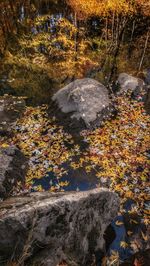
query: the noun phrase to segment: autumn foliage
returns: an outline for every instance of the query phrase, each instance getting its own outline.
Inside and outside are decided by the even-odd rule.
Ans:
[[[149,15],[148,13],[148,9],[150,6],[150,2],[146,0],[138,0],[134,1],[130,0],[88,0],[90,1],[82,0],[77,1],[75,0],[67,0],[68,4],[77,12],[79,18],[82,18],[92,16],[104,16],[114,12],[118,14],[122,13],[123,14],[129,15],[137,12],[138,8],[140,8],[145,14]]]
[[[43,0],[38,1],[32,0],[28,1],[19,0],[15,1],[9,0],[1,0],[0,5],[1,14],[0,21],[0,54],[6,58],[6,65],[15,65],[15,73],[24,68],[31,68],[35,74],[35,68],[39,73],[44,70],[48,78],[59,81],[61,75],[61,84],[63,80],[89,76],[96,77],[101,81],[105,81],[109,83],[113,80],[119,71],[125,71],[127,69],[134,74],[143,70],[144,65],[148,67],[149,60],[148,56],[149,46],[149,38],[150,0],[82,0],[65,0],[67,1]],[[56,19],[53,18],[51,6],[61,6],[63,2],[63,7],[62,16]],[[47,6],[47,10],[50,15],[40,14],[42,6]],[[23,81],[19,81],[13,87],[21,86],[20,91],[24,86]],[[31,90],[37,87],[37,92],[41,89],[33,83]],[[55,26],[47,21],[55,20]],[[13,71],[11,75],[15,76]],[[104,79],[107,75],[107,80]]]

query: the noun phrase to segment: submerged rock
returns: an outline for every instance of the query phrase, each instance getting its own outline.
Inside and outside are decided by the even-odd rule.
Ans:
[[[74,127],[81,127],[92,128],[101,125],[103,121],[111,117],[114,110],[114,108],[110,99],[108,91],[106,87],[97,81],[89,78],[83,79],[78,79],[61,89],[53,96],[52,100],[57,103],[59,110],[58,112],[62,112],[67,117],[71,118],[71,122],[68,123],[68,127],[71,127],[74,120]]]
[[[16,121],[23,113],[25,109],[25,103],[24,99],[17,97],[6,95],[4,96],[0,96],[0,135],[7,135],[11,134],[11,130],[13,125]]]
[[[105,189],[98,188],[87,192],[55,193],[50,193],[46,192],[42,193],[33,193],[25,197],[18,197],[9,199],[1,203],[0,238],[0,258],[3,259],[10,258],[13,254],[16,259],[26,261],[26,265],[32,265],[55,266],[64,259],[69,265],[85,266],[90,265],[93,253],[100,251],[104,251],[105,247],[104,232],[113,219],[117,214],[119,206],[119,200],[117,195]]]
[[[19,182],[20,181],[23,185],[25,181],[25,176],[27,169],[27,159],[22,153],[19,149],[14,146],[9,146],[11,147],[4,148],[0,148],[0,199],[2,199],[8,197],[12,192],[14,187],[16,187],[18,181]]]

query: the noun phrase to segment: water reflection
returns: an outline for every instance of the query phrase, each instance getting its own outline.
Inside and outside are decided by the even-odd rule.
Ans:
[[[99,184],[99,182],[96,176],[95,175],[94,171],[90,173],[86,173],[85,169],[84,168],[80,168],[75,170],[73,170],[67,163],[62,165],[63,169],[65,169],[67,170],[67,174],[64,174],[61,178],[61,182],[66,182],[69,184],[66,186],[60,188],[64,190],[65,191],[85,191],[96,188]],[[45,190],[50,190],[52,186],[59,190],[60,190],[59,181],[59,180],[53,172],[49,172],[46,177],[44,177],[40,179],[34,179],[33,191],[36,191],[36,187],[40,185]]]

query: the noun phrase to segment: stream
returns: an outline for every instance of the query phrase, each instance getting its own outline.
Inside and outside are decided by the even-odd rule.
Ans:
[[[80,146],[70,141],[70,135],[64,132],[61,126],[58,127],[53,120],[49,121],[47,116],[45,116],[45,107],[32,107],[39,104],[42,97],[42,93],[36,96],[36,92],[31,89],[32,93],[29,93],[28,102],[30,106],[27,111],[25,120],[15,127],[15,137],[13,141],[23,150],[30,159],[30,164],[31,172],[27,179],[27,187],[31,192],[42,191],[85,191],[93,189],[97,187],[104,187],[109,188],[114,191],[113,186],[119,186],[122,181],[110,180],[108,177],[96,175],[102,170],[96,160],[103,160],[100,153],[92,160],[92,156],[89,147],[93,145],[89,136],[89,146],[85,145],[86,137],[84,137],[82,151]],[[122,190],[132,192],[127,198],[124,202],[122,209],[111,225],[116,236],[110,245],[105,256],[109,259],[113,253],[115,264],[108,264],[108,266],[116,266],[119,259],[121,263],[130,261],[134,254],[142,250],[146,250],[148,245],[147,235],[147,224],[144,224],[144,219],[147,220],[147,213],[142,217],[141,210],[139,206],[139,202],[132,198],[132,193],[135,195],[139,193],[148,194],[149,189],[145,188],[144,193],[140,186],[143,183],[147,184],[148,180],[144,176],[142,180],[139,178],[140,170],[143,175],[144,169],[138,168],[135,175],[132,183],[132,174],[128,173],[127,177],[122,177],[122,180],[126,185],[119,190],[114,190],[120,195]],[[59,11],[57,6],[57,8],[48,13],[49,7],[45,5],[32,17],[37,19],[37,24],[31,26],[31,35],[36,37],[43,33],[49,34],[49,41],[56,38],[58,25],[59,20],[65,18],[74,23],[72,14],[68,14],[62,5]],[[0,85],[3,85],[2,94],[6,93],[19,94],[16,88],[14,89],[12,85],[14,81],[5,73],[0,80]],[[92,28],[90,34],[96,35],[100,29],[99,20],[94,19],[90,22]],[[43,55],[48,53],[47,48],[43,41],[36,47],[36,51]],[[144,212],[150,210],[150,200],[144,198],[143,203]],[[61,42],[54,41],[54,48],[63,51],[64,48]],[[23,5],[20,12],[20,21],[23,21],[26,17]],[[46,99],[48,102],[51,97],[49,88],[47,88],[45,98],[42,99],[43,103]],[[144,116],[140,113],[138,118],[143,123]],[[114,135],[113,130],[110,134],[111,141],[114,141]],[[120,134],[120,127],[124,130],[122,121],[121,126],[116,123]],[[144,266],[139,264],[133,264],[134,260],[132,264],[123,264],[125,265]],[[137,121],[137,116],[135,116],[135,129],[138,125]],[[31,176],[38,170],[38,176]],[[97,266],[102,266],[102,261],[99,261]],[[150,79],[150,70],[147,79],[148,83]],[[144,161],[146,170],[149,164]],[[150,158],[149,153],[145,156],[143,151],[143,156]],[[130,132],[131,121],[128,125]],[[113,126],[110,123],[110,132]],[[123,137],[127,135],[125,130]],[[109,151],[109,155],[111,158],[111,151]],[[96,258],[99,260],[99,253]],[[84,162],[79,162],[82,158]],[[114,155],[117,159],[115,150]],[[49,144],[52,138],[52,144]],[[121,144],[117,142],[116,146]],[[58,157],[55,155],[58,151]],[[117,160],[116,166],[119,165]],[[52,81],[52,89],[53,87],[53,79]],[[43,20],[43,15],[46,18]],[[59,150],[62,149],[62,154]],[[88,155],[91,160],[88,160]],[[51,169],[47,171],[44,169]],[[138,180],[136,184],[136,179]]]

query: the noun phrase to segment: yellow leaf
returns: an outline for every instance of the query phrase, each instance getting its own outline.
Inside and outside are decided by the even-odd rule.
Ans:
[[[50,189],[51,193],[52,192],[56,191],[56,189],[53,185]]]
[[[150,210],[144,210],[144,213],[150,215]]]
[[[133,194],[133,192],[131,191],[127,191],[125,194],[126,197],[128,198],[132,198]]]
[[[8,144],[4,143],[3,143],[1,147],[4,148],[8,148],[10,146]]]
[[[132,219],[131,218],[130,223],[138,224],[138,222]]]
[[[144,220],[144,224],[147,225],[149,225],[150,224],[150,220],[146,218]]]
[[[63,181],[59,182],[59,186],[62,187],[70,185],[69,184],[69,182],[68,181],[62,182]]]
[[[118,227],[119,226],[123,225],[123,222],[119,221],[115,221],[117,222],[115,223]]]
[[[121,241],[120,243],[120,247],[124,248],[125,250],[128,246],[128,245],[125,241]]]
[[[148,236],[146,235],[141,231],[141,234],[145,242],[146,241],[147,243],[148,239]]]
[[[131,231],[127,231],[127,233],[129,236],[133,234],[133,232]]]

